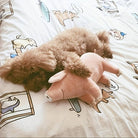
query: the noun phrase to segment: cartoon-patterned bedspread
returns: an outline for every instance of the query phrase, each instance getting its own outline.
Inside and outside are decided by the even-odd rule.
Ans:
[[[97,32],[103,30],[110,32],[110,45],[113,52],[113,58],[109,61],[119,67],[122,73],[120,77],[105,72],[111,81],[111,87],[109,88],[103,85],[99,85],[105,97],[103,101],[98,104],[98,108],[101,113],[96,112],[93,108],[77,99],[62,100],[54,103],[46,103],[46,100],[44,96],[45,89],[42,89],[38,94],[31,91],[26,91],[22,85],[16,85],[4,80],[0,79],[0,137],[70,137],[72,136],[81,137],[138,137],[138,65],[138,0],[59,0],[21,0],[23,1],[15,0],[0,0],[0,65],[3,65],[6,61],[19,55],[27,50],[37,47],[53,38],[57,34],[67,29],[77,26],[86,28],[93,32]]]

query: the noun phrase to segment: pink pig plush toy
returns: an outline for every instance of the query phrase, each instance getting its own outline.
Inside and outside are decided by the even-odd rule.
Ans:
[[[78,98],[86,103],[90,105],[94,108],[96,108],[96,104],[102,99],[102,94],[101,90],[97,84],[97,82],[99,82],[109,86],[110,85],[110,81],[109,80],[103,73],[105,71],[107,71],[116,74],[118,77],[120,73],[118,68],[115,67],[105,60],[105,59],[94,53],[87,53],[85,54],[84,54],[80,57],[83,63],[90,69],[92,73],[90,77],[88,78],[84,78],[76,75],[67,71],[62,71],[56,74],[49,79],[49,83],[52,83],[51,87],[47,90],[45,94],[47,99],[47,101],[52,102],[63,99]]]

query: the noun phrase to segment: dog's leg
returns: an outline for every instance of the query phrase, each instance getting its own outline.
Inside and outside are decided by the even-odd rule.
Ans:
[[[82,77],[87,77],[91,75],[91,72],[90,71],[80,59],[80,57],[74,52],[62,51],[60,54],[58,61],[62,62],[58,64],[61,64],[62,65],[64,69],[69,71],[73,73]]]

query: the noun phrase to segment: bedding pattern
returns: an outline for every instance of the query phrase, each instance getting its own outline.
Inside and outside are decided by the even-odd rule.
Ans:
[[[14,14],[11,1],[10,0],[6,1],[5,0],[1,0],[0,3],[0,23],[1,23],[3,19],[8,17]]]
[[[0,137],[75,137],[138,137],[138,78],[138,8],[138,4],[137,0],[59,0],[35,0],[0,0],[0,66],[9,60],[32,48],[35,48],[48,41],[61,32],[72,27],[83,27],[95,33],[102,30],[108,31],[110,35],[110,45],[113,52],[113,59],[106,59],[112,63],[119,67],[121,71],[121,76],[117,78],[114,74],[104,73],[111,79],[111,86],[107,87],[101,84],[98,84],[103,92],[106,94],[104,102],[99,102],[97,106],[101,113],[96,112],[95,110],[88,105],[80,101],[76,97],[75,99],[63,100],[52,103],[47,103],[44,94],[46,90],[44,89],[37,93],[25,90],[22,85],[17,85],[0,78]]]
[[[34,40],[30,38],[21,38],[21,35],[17,35],[15,40],[10,41],[12,42],[13,50],[15,50],[15,54],[12,54],[11,52],[10,57],[13,58],[16,56],[22,55],[20,54],[24,52],[22,52],[25,48],[26,50],[28,46],[34,47],[32,46],[37,47],[37,45],[35,41],[36,40]]]
[[[0,98],[0,120],[1,118],[0,124],[0,128],[1,128],[5,125],[9,123],[22,118],[27,117],[34,114],[34,110],[31,98],[30,93],[26,91],[20,91],[16,92],[12,92],[3,94]],[[26,105],[23,104],[26,103]]]

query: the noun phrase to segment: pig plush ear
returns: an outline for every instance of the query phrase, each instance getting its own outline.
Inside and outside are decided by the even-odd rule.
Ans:
[[[49,78],[48,82],[50,83],[54,83],[59,81],[63,79],[67,74],[65,71],[61,71],[57,73],[56,74]]]

